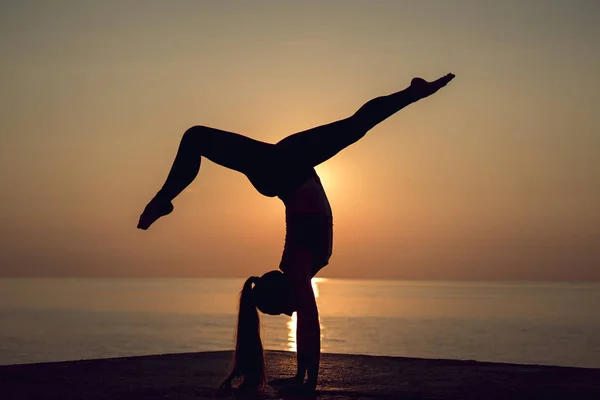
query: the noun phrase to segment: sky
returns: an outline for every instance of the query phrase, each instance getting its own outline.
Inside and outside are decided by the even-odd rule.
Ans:
[[[351,115],[369,99],[404,89],[415,75],[431,80],[453,71],[457,78],[434,96],[405,108],[370,131],[365,138],[317,168],[333,207],[335,240],[331,262],[318,276],[344,278],[449,280],[600,280],[600,23],[600,3],[593,0],[326,1],[197,1],[185,0],[29,1],[0,2],[0,276],[171,277],[243,277],[278,268],[285,232],[283,203],[258,194],[244,176],[204,160],[197,180],[174,201],[175,211],[145,232],[135,229],[140,212],[164,182],[184,130],[194,125],[206,125],[274,143],[287,135]]]

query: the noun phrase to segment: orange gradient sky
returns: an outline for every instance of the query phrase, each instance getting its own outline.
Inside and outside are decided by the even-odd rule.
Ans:
[[[284,207],[278,200],[259,196],[243,176],[204,161],[198,179],[174,202],[175,212],[144,233],[135,229],[139,213],[163,183],[184,130],[199,123],[274,142],[288,134],[348,116],[370,98],[403,89],[415,75],[430,79],[453,71],[458,78],[438,94],[399,112],[332,160],[318,167],[333,207],[335,227],[334,253],[330,264],[318,276],[346,278],[600,280],[600,54],[599,1],[545,1],[375,1],[58,1],[4,1],[0,6],[0,77],[0,276],[253,276],[277,267],[284,241]]]

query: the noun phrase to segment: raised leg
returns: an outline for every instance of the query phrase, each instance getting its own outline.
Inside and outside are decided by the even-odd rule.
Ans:
[[[361,139],[368,131],[381,122],[405,107],[436,92],[454,78],[454,74],[449,74],[432,82],[428,82],[420,78],[414,78],[409,87],[404,90],[385,96],[378,97],[369,101],[360,108],[355,114],[348,118],[291,135],[285,138],[276,144],[276,148],[284,154],[283,158],[296,164],[311,168],[331,158],[343,149]]]
[[[267,158],[273,149],[273,145],[255,140],[238,134],[202,126],[196,126],[187,130],[183,136],[175,159],[164,185],[146,207],[140,218],[137,228],[146,229],[159,218],[172,212],[173,208],[171,201],[189,185],[195,178],[199,171],[202,156],[224,167],[235,170],[250,176],[263,159]]]

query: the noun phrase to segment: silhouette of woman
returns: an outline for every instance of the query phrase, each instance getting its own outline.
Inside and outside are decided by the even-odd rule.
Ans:
[[[359,140],[372,128],[401,109],[438,91],[455,77],[450,73],[430,83],[421,78],[414,78],[405,90],[370,100],[350,117],[322,126],[288,136],[276,144],[265,143],[237,134],[202,126],[191,127],[184,134],[172,167],[164,185],[143,211],[137,227],[145,230],[159,218],[173,212],[172,200],[193,181],[199,170],[202,156],[220,165],[243,173],[260,193],[269,197],[279,197],[286,207],[286,239],[279,270],[248,278],[244,284],[240,295],[235,354],[231,373],[221,387],[230,387],[233,379],[242,377],[241,388],[255,390],[263,388],[266,379],[257,308],[264,313],[273,315],[297,313],[297,375],[288,381],[307,390],[315,390],[317,381],[320,352],[320,331],[317,307],[310,280],[327,264],[332,253],[333,230],[332,213],[327,197],[314,167],[331,158],[343,149]]]

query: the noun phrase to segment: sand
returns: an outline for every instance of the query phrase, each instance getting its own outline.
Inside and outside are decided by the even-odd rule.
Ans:
[[[558,367],[489,363],[466,361],[323,354],[318,390],[312,398],[327,399],[588,399],[600,399],[600,369]],[[215,394],[215,389],[226,375],[231,358],[231,352],[208,352],[63,362],[0,366],[0,400],[29,399],[179,399],[240,398],[240,393]],[[269,380],[292,376],[295,371],[295,353],[270,351],[266,355],[268,366]],[[278,395],[279,388],[270,384],[262,398],[280,398],[284,399],[305,398],[294,395]]]

